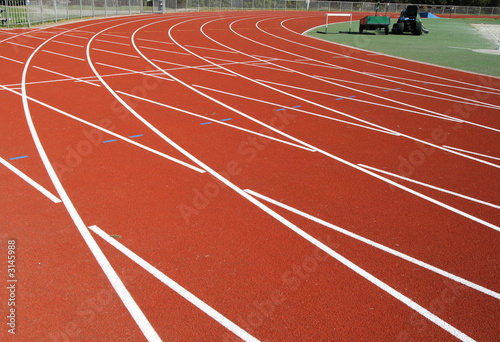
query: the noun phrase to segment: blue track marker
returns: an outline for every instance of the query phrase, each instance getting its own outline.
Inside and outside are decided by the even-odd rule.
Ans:
[[[225,119],[220,120],[222,121],[229,121],[233,119],[231,118],[227,118]]]
[[[298,105],[296,106],[291,107],[293,108],[300,108],[302,106]]]
[[[349,96],[349,98],[355,98],[357,96],[351,95],[353,96]]]
[[[343,98],[342,97],[334,99],[337,101],[338,100],[343,100]]]
[[[132,138],[142,137],[143,135],[144,134],[140,134],[136,135],[129,136],[129,138],[133,139]]]
[[[15,160],[27,158],[29,157],[25,155],[26,156],[22,156],[10,158],[10,160]]]
[[[112,140],[107,140],[102,142],[102,143],[106,143],[115,142],[118,140],[116,139],[110,139]]]
[[[395,88],[395,90],[400,90],[402,88]]]
[[[213,123],[211,122],[206,122],[204,123],[199,124],[201,125],[207,125]]]
[[[384,92],[388,92],[392,90],[391,89],[385,89]]]
[[[280,108],[280,109],[275,110],[277,111],[283,111],[287,109],[284,108]]]

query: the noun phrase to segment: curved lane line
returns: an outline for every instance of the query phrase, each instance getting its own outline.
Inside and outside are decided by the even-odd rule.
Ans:
[[[100,34],[110,29],[111,29],[124,24],[119,24],[105,29],[97,33],[89,40],[86,51],[87,53],[87,59],[90,67],[103,86],[132,114],[145,125],[165,141],[205,170],[213,175],[217,173],[194,157],[155,127],[141,116],[120,97],[104,80],[94,67],[90,54],[90,46],[93,40]],[[215,320],[239,337],[248,342],[258,342],[258,340],[247,332],[219,313],[216,310],[212,309],[208,311],[203,311]],[[187,299],[194,305],[201,309],[203,309],[197,305],[197,301],[191,301],[192,298],[183,297]],[[134,34],[131,39],[136,49],[135,42],[133,42]],[[222,182],[228,182],[220,176]],[[149,26],[147,24],[140,28]],[[139,52],[142,58],[145,57]]]
[[[246,192],[229,181],[210,168],[195,157],[190,154],[179,146],[175,144],[174,148],[178,148],[195,162],[211,174],[243,197],[302,237],[328,254],[341,263],[381,289],[434,323],[454,336],[463,341],[474,341],[473,339],[410,299],[355,264],[305,232],[295,225],[281,216]],[[179,23],[170,28],[169,35],[173,42],[179,45],[171,35],[171,30]],[[191,89],[194,88],[179,80],[179,82]],[[210,97],[202,93],[205,97],[210,98]],[[173,79],[178,80],[171,75],[170,75]],[[215,100],[218,104],[220,101]],[[196,56],[196,54],[189,52]]]
[[[25,65],[22,76],[22,100],[26,119],[33,139],[39,154],[48,173],[63,203],[84,240],[98,263],[125,306],[132,316],[147,339],[155,342],[161,340],[130,294],[117,274],[96,242],[74,206],[51,164],[39,137],[30,113],[26,88],[26,76],[32,60],[36,54],[46,43],[59,36],[70,31],[70,30],[55,35],[40,45],[29,57]],[[95,25],[93,23],[83,27]]]

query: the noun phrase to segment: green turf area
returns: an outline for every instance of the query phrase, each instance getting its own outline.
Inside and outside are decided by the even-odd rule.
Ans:
[[[332,24],[328,26],[328,34],[317,33],[325,31],[323,26],[308,33],[313,36],[335,42],[368,50],[439,65],[495,76],[500,76],[500,54],[488,54],[472,51],[476,49],[485,49],[494,50],[499,47],[499,43],[487,38],[470,24],[491,24],[500,25],[500,19],[493,18],[463,19],[453,19],[443,18],[437,19],[425,19],[421,20],[430,33],[417,36],[406,33],[402,35],[391,34],[386,35],[381,31],[368,31],[364,34],[358,34],[359,22],[352,22],[352,34],[340,33],[349,31],[349,23]],[[397,20],[392,18],[390,29]]]

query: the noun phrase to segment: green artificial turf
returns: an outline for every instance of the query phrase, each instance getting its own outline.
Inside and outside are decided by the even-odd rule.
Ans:
[[[407,33],[403,35],[390,34],[386,35],[381,31],[368,31],[363,34],[358,34],[359,22],[352,22],[351,34],[343,33],[349,31],[349,22],[328,25],[327,34],[321,33],[325,30],[324,26],[310,31],[309,35],[334,42],[373,51],[424,62],[465,70],[495,76],[500,76],[500,55],[486,54],[472,51],[476,49],[485,49],[494,50],[499,47],[499,43],[485,37],[475,28],[470,24],[493,24],[500,25],[500,18],[480,18],[474,19],[422,18],[423,25],[431,32],[417,36]],[[397,20],[392,18],[390,29]]]

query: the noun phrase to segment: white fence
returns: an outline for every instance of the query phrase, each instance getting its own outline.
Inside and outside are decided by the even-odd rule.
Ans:
[[[0,19],[2,27],[8,27],[27,26],[49,22],[57,22],[61,20],[77,19],[146,13],[160,13],[170,11],[199,11],[222,10],[309,10],[359,12],[374,12],[376,3],[370,2],[312,1],[308,4],[305,0],[0,0]],[[500,7],[444,6],[436,6],[432,7],[422,6],[421,11],[430,12],[437,15],[446,16],[458,14],[477,15],[500,15]],[[391,13],[400,13],[408,4],[393,4],[388,4],[387,11]],[[380,11],[385,13],[386,7],[382,4]]]

